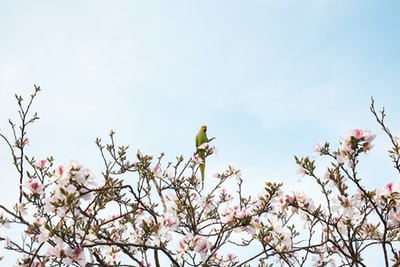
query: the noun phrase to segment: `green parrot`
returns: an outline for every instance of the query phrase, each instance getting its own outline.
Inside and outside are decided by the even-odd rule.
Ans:
[[[206,134],[207,128],[207,126],[203,125],[200,129],[196,136],[195,140],[196,142],[196,151],[202,162],[200,165],[200,169],[203,187],[204,185],[204,180],[205,162],[205,156],[206,152],[205,151],[205,147],[199,147],[202,145],[209,142],[209,140]]]

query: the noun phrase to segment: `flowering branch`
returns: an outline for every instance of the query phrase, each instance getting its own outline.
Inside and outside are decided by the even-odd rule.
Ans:
[[[195,266],[250,266],[256,263],[261,267],[277,265],[284,266],[326,266],[367,266],[365,255],[371,248],[380,247],[383,266],[389,267],[391,259],[397,267],[400,263],[400,256],[397,248],[400,237],[400,228],[398,211],[400,203],[400,185],[392,182],[378,189],[367,189],[358,173],[360,156],[369,152],[373,147],[374,134],[367,130],[354,129],[349,131],[336,150],[331,148],[329,143],[315,145],[313,157],[294,157],[301,175],[309,177],[319,186],[320,194],[311,198],[302,192],[284,192],[282,183],[265,182],[265,186],[257,196],[247,196],[243,194],[244,179],[240,170],[230,166],[225,170],[207,178],[207,191],[203,186],[198,173],[200,161],[195,154],[186,160],[183,156],[177,157],[175,162],[164,163],[164,153],[156,157],[137,152],[131,157],[128,145],[117,145],[114,131],[110,132],[108,145],[97,137],[96,142],[105,168],[99,177],[76,161],[56,166],[52,157],[39,160],[26,155],[25,146],[28,142],[26,127],[38,119],[36,112],[29,120],[29,110],[40,88],[36,86],[27,107],[22,105],[22,98],[17,96],[20,118],[20,126],[11,123],[13,134],[11,139],[1,132],[1,138],[9,148],[20,179],[20,194],[18,202],[12,207],[0,204],[0,226],[20,230],[22,234],[22,240],[7,236],[0,236],[0,241],[5,244],[5,248],[20,253],[16,266],[163,266],[167,264],[176,267]],[[373,99],[370,109],[394,147],[388,151],[396,169],[400,172],[400,157],[397,137],[393,136],[384,121],[385,111],[376,112]],[[330,164],[325,167],[325,175],[319,175],[317,155],[329,158]],[[207,147],[205,155],[211,158],[215,149]]]

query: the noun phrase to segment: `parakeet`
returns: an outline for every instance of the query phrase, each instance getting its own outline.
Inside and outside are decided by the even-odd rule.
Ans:
[[[196,150],[199,157],[202,161],[202,162],[200,165],[200,169],[202,181],[203,186],[204,184],[204,180],[205,162],[205,156],[206,152],[205,151],[206,147],[202,147],[203,144],[209,142],[208,138],[206,134],[207,128],[207,126],[203,125],[200,129],[195,139],[196,143]]]

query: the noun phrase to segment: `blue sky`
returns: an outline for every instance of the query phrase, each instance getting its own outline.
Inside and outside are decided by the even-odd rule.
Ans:
[[[177,1],[121,1],[112,3],[107,1],[57,3],[45,2],[4,4],[1,10],[0,89],[2,129],[7,129],[7,119],[15,117],[14,93],[30,95],[34,82],[43,88],[35,107],[42,119],[32,128],[30,152],[37,157],[52,155],[60,162],[76,159],[93,168],[100,168],[98,155],[93,142],[96,137],[106,138],[110,129],[117,131],[117,140],[143,152],[156,155],[164,151],[171,160],[179,154],[188,155],[193,151],[195,134],[202,123],[209,126],[209,136],[215,136],[219,156],[209,160],[210,172],[232,164],[242,169],[252,182],[265,180],[271,177],[283,180],[294,173],[293,155],[308,154],[315,142],[327,140],[335,143],[350,128],[367,128],[380,133],[368,110],[371,95],[375,97],[377,104],[385,106],[394,122],[399,113],[397,105],[399,79],[399,35],[396,2],[336,1],[255,1],[245,4],[240,1],[205,1],[201,3]]]
[[[400,33],[398,12],[400,5],[397,1],[315,1],[68,1],[2,2],[0,10],[0,130],[9,134],[7,118],[17,118],[14,94],[30,95],[35,83],[43,88],[34,107],[42,119],[30,129],[29,153],[39,158],[54,155],[58,164],[77,159],[100,176],[101,170],[100,156],[94,143],[96,137],[106,138],[111,129],[117,132],[117,141],[153,155],[164,152],[169,161],[182,154],[187,157],[194,151],[194,136],[202,124],[208,124],[208,135],[217,137],[214,144],[220,152],[208,160],[207,171],[209,176],[230,164],[242,169],[246,190],[255,195],[266,180],[283,181],[290,188],[300,188],[293,156],[311,155],[313,145],[319,141],[329,141],[336,144],[349,128],[370,129],[377,134],[375,149],[366,158],[366,175],[371,187],[397,179],[385,154],[389,145],[368,109],[372,95],[378,107],[385,106],[388,113],[388,121],[394,133],[400,131],[397,119],[400,115],[398,104],[400,79]],[[0,144],[1,169],[10,169],[6,147]],[[11,195],[0,196],[0,201],[8,201]]]

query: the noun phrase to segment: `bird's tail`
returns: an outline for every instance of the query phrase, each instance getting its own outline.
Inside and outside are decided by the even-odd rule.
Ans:
[[[204,181],[205,165],[205,160],[202,160],[204,161],[200,164],[199,168],[200,167],[201,176],[202,182],[202,188],[204,188]]]

